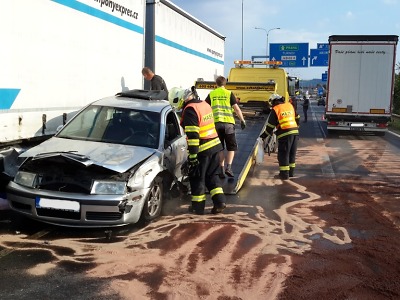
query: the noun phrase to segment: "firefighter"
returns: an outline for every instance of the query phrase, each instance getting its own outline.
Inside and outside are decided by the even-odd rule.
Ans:
[[[186,89],[183,94],[183,110],[181,120],[181,125],[184,129],[187,136],[188,150],[189,178],[191,193],[192,204],[189,210],[197,214],[204,214],[206,198],[206,187],[209,192],[214,205],[210,213],[216,214],[221,213],[226,207],[225,200],[225,196],[217,174],[219,166],[219,154],[223,149],[222,145],[216,131],[211,106],[204,101],[200,100],[194,87],[190,89]]]
[[[267,121],[266,127],[264,131],[260,136],[263,140],[268,136],[273,135],[273,131],[276,127],[275,133],[278,140],[278,151],[279,173],[276,177],[281,179],[286,180],[294,176],[296,154],[297,148],[299,131],[298,128],[300,117],[296,112],[292,104],[288,102],[285,102],[284,98],[277,94],[273,94],[270,98],[272,109]]]

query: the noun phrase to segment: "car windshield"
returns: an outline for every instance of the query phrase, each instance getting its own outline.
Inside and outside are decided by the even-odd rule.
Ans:
[[[110,107],[91,105],[82,111],[65,126],[61,130],[56,136],[60,138],[65,138],[110,143],[139,146],[154,148],[158,148],[159,141],[160,121],[160,115],[155,112],[137,110],[122,108]]]

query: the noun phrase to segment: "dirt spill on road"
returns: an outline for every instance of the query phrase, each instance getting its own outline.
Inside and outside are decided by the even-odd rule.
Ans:
[[[287,182],[271,179],[271,170],[277,171],[276,157],[269,157],[269,169],[261,167],[246,182],[253,194],[240,194],[236,203],[230,203],[223,215],[197,216],[186,214],[188,204],[182,204],[181,213],[164,217],[138,231],[119,235],[115,231],[110,239],[95,237],[63,237],[48,241],[35,239],[25,235],[1,234],[0,245],[6,251],[45,252],[45,262],[31,266],[26,272],[31,275],[43,278],[61,268],[82,273],[89,279],[109,282],[103,291],[104,297],[117,294],[123,299],[345,299],[399,299],[400,293],[399,248],[400,209],[398,188],[400,179],[398,168],[400,157],[388,146],[372,140],[346,138],[347,148],[334,139],[329,141],[329,149],[323,150],[316,144],[300,148],[298,164],[304,175]],[[273,210],[269,211],[265,202],[275,205]]]
[[[227,214],[198,216],[186,215],[164,217],[119,241],[107,244],[94,243],[90,238],[66,238],[53,240],[46,244],[38,241],[24,241],[24,248],[47,250],[51,252],[54,261],[37,265],[28,270],[29,274],[40,276],[62,265],[89,264],[93,267],[86,269],[86,275],[93,278],[108,278],[111,289],[118,292],[123,299],[131,299],[133,294],[138,298],[148,297],[154,299],[185,299],[194,298],[215,299],[214,295],[234,299],[248,299],[249,295],[254,299],[273,299],[281,289],[286,277],[291,271],[291,255],[303,253],[310,250],[313,240],[317,237],[338,245],[350,244],[351,240],[345,228],[337,226],[325,228],[325,223],[317,218],[306,218],[310,211],[306,208],[295,208],[300,204],[327,205],[317,195],[308,191],[301,185],[292,181],[286,183],[295,191],[290,195],[293,199],[274,211],[279,218],[273,219],[267,218],[261,207],[237,204],[230,206]],[[2,237],[2,246],[18,248],[18,243],[25,237],[8,235]],[[262,185],[272,185],[269,179],[258,181]],[[3,241],[8,240],[9,244]]]

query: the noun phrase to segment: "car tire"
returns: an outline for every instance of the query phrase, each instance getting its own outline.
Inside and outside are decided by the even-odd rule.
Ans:
[[[272,153],[276,153],[277,149],[277,145],[278,146],[276,141],[274,141],[272,149]]]
[[[160,216],[162,209],[163,200],[164,196],[163,189],[163,184],[160,178],[158,176],[153,182],[143,207],[142,216],[145,221],[151,221],[155,219]]]

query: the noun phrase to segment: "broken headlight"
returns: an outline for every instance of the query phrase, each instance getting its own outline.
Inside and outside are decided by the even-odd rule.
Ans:
[[[16,175],[15,174],[14,182],[21,185],[29,187],[35,187],[37,183],[37,179],[38,175],[39,174],[22,171],[18,171]]]

